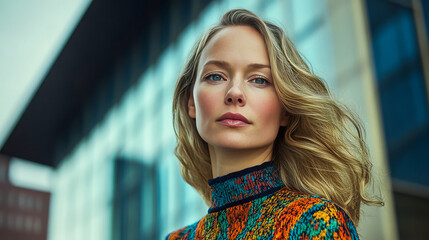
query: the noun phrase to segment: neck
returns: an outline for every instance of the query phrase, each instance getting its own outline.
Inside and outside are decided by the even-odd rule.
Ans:
[[[251,149],[232,149],[209,146],[210,159],[211,161],[213,177],[214,178],[226,175],[233,172],[239,171],[246,168],[259,165],[263,163],[271,160],[272,154],[273,145],[271,145],[259,148]]]

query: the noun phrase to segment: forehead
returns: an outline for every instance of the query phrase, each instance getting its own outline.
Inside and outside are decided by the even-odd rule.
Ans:
[[[206,62],[212,60],[221,60],[236,63],[245,63],[249,62],[269,65],[269,60],[265,42],[261,34],[255,29],[249,26],[229,26],[217,32],[209,41],[202,52],[199,64],[201,67]]]

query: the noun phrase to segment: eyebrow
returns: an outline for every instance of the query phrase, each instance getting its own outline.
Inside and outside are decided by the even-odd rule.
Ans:
[[[204,64],[204,66],[209,65],[215,65],[219,67],[228,68],[230,67],[230,64],[228,62],[219,60],[210,60]],[[247,68],[252,69],[256,69],[267,68],[271,69],[270,65],[263,64],[257,63],[247,64]]]

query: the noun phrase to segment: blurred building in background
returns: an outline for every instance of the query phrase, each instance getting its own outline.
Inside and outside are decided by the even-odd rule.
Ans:
[[[197,38],[231,8],[245,8],[283,27],[318,75],[326,81],[337,99],[347,104],[362,118],[367,130],[367,140],[370,147],[376,179],[373,194],[382,195],[385,207],[364,207],[359,229],[362,239],[424,239],[429,237],[428,221],[429,191],[429,155],[425,148],[429,147],[428,88],[428,49],[427,32],[429,9],[427,1],[411,0],[307,0],[263,1],[204,0],[130,1],[126,3],[106,3],[100,0],[91,2],[59,54],[43,78],[43,82],[15,125],[1,149],[2,153],[55,167],[52,183],[48,239],[163,239],[169,232],[195,222],[205,215],[208,208],[196,192],[181,179],[179,164],[174,155],[175,137],[173,129],[171,108],[175,83],[189,51]]]
[[[9,179],[9,173],[10,157],[0,154],[0,235],[2,239],[27,240],[27,239],[42,240],[46,240],[48,231],[48,223],[50,203],[50,192],[38,191],[31,189],[19,187],[12,184]]]
[[[392,183],[399,234],[402,239],[429,239],[429,222],[428,218],[429,210],[429,118],[428,96],[429,82],[429,51],[428,46],[429,18],[429,2],[408,0],[376,1],[367,0],[367,7],[371,46],[375,70],[376,82],[378,93],[387,155]]]

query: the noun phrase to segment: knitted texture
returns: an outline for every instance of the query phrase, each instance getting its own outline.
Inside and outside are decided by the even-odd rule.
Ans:
[[[208,183],[211,188],[211,205],[209,212],[219,211],[231,205],[236,205],[238,201],[243,202],[247,200],[250,200],[260,195],[280,189],[284,185],[276,171],[274,171],[274,167],[270,161],[259,166],[250,168],[221,177],[209,180]]]
[[[168,235],[166,239],[278,239],[360,239],[352,222],[345,212],[333,203],[317,196],[312,196],[289,190],[283,184],[271,161],[261,165],[213,179],[209,181],[212,195],[212,203],[208,214],[196,223],[176,231]]]

